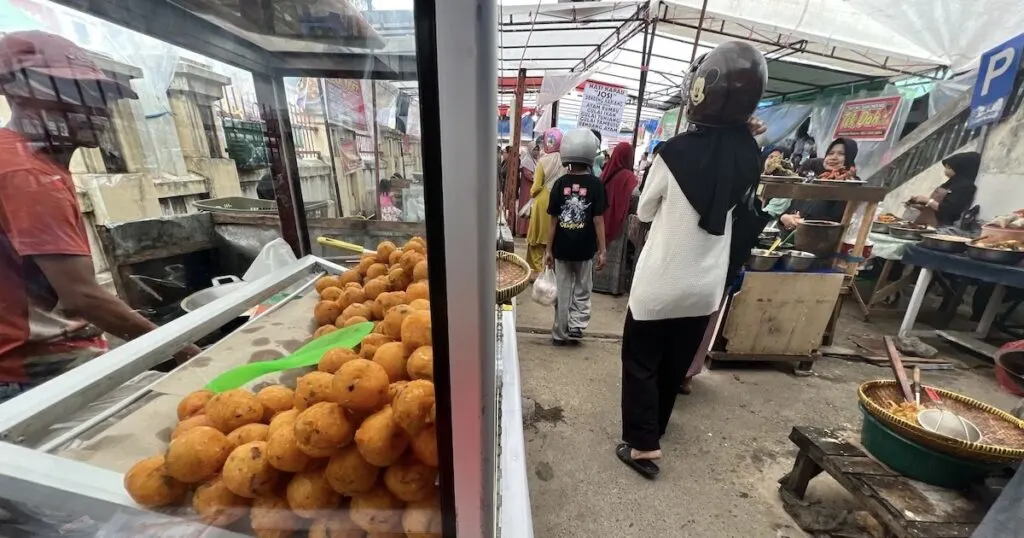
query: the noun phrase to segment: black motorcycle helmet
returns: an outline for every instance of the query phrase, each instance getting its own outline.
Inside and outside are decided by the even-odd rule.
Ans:
[[[754,112],[766,86],[767,76],[766,62],[760,51],[745,42],[733,41],[724,43],[702,56],[692,65],[684,83],[686,91],[686,117],[690,123],[707,126],[743,125]]]

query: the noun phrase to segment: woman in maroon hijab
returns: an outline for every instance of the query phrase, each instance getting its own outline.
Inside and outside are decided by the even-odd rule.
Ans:
[[[607,208],[604,214],[607,251],[609,260],[621,258],[625,242],[623,235],[625,223],[629,209],[632,194],[638,183],[633,168],[634,164],[633,159],[634,154],[632,146],[626,142],[620,142],[615,147],[609,159],[605,162],[600,178],[606,192]],[[608,291],[617,294],[616,287]]]

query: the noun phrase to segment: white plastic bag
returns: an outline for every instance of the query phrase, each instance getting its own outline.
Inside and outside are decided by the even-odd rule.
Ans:
[[[532,298],[534,302],[546,306],[552,306],[555,302],[557,295],[557,285],[554,271],[550,268],[546,268],[533,284]]]
[[[242,277],[244,281],[251,282],[289,265],[298,260],[288,243],[281,239],[280,237],[266,244]]]

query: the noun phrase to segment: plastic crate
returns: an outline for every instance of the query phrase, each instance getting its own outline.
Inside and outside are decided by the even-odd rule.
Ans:
[[[224,197],[192,202],[199,211],[227,214],[277,215],[277,207],[275,201],[244,197]],[[328,218],[329,201],[314,201],[305,203],[305,213],[307,218]]]

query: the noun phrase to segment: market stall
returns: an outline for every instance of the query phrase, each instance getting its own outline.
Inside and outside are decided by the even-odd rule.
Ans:
[[[361,278],[345,282],[369,287],[371,275],[312,255],[315,222],[305,218],[293,131],[283,84],[284,76],[344,79],[417,80],[422,121],[424,202],[426,207],[424,252],[430,244],[430,263],[419,293],[425,293],[427,325],[413,341],[433,343],[434,443],[421,446],[436,455],[437,492],[420,501],[395,499],[381,483],[374,487],[376,498],[342,503],[339,494],[313,488],[329,500],[321,517],[351,518],[364,528],[386,520],[390,532],[403,522],[407,501],[422,509],[424,531],[446,536],[532,536],[521,430],[513,310],[495,306],[495,240],[493,152],[487,136],[454,137],[443,133],[493,132],[494,55],[493,6],[464,2],[416,2],[414,35],[382,37],[349,2],[324,1],[279,2],[258,14],[210,2],[149,2],[128,4],[98,0],[87,3],[59,2],[106,20],[251,72],[266,133],[278,218],[248,225],[275,225],[300,259],[236,288],[219,299],[0,405],[0,490],[7,501],[34,509],[40,524],[61,527],[70,521],[51,515],[73,512],[78,524],[104,535],[152,535],[155,527],[194,528],[205,536],[247,534],[251,527],[205,528],[211,520],[185,507],[157,513],[142,507],[176,504],[193,489],[159,477],[170,468],[136,461],[163,453],[180,419],[182,402],[233,366],[261,364],[305,346],[319,325],[321,334],[348,330],[326,323],[337,304],[320,284],[325,277]],[[146,382],[125,397],[79,421],[78,414],[182,348],[256,307],[262,314],[166,376]],[[316,514],[280,503],[260,516],[281,514],[280,531],[305,530],[316,523]],[[387,287],[398,294],[412,286],[412,269],[384,256]],[[154,500],[138,492],[139,478],[156,477],[172,498]],[[305,476],[323,469],[295,466],[299,489],[323,479]],[[295,372],[261,379],[302,388]],[[351,420],[365,425],[369,417],[349,414]],[[246,226],[244,217],[223,225]],[[199,460],[200,452],[185,451],[185,457]],[[360,504],[377,515],[357,514]],[[74,427],[54,428],[70,419]]]

